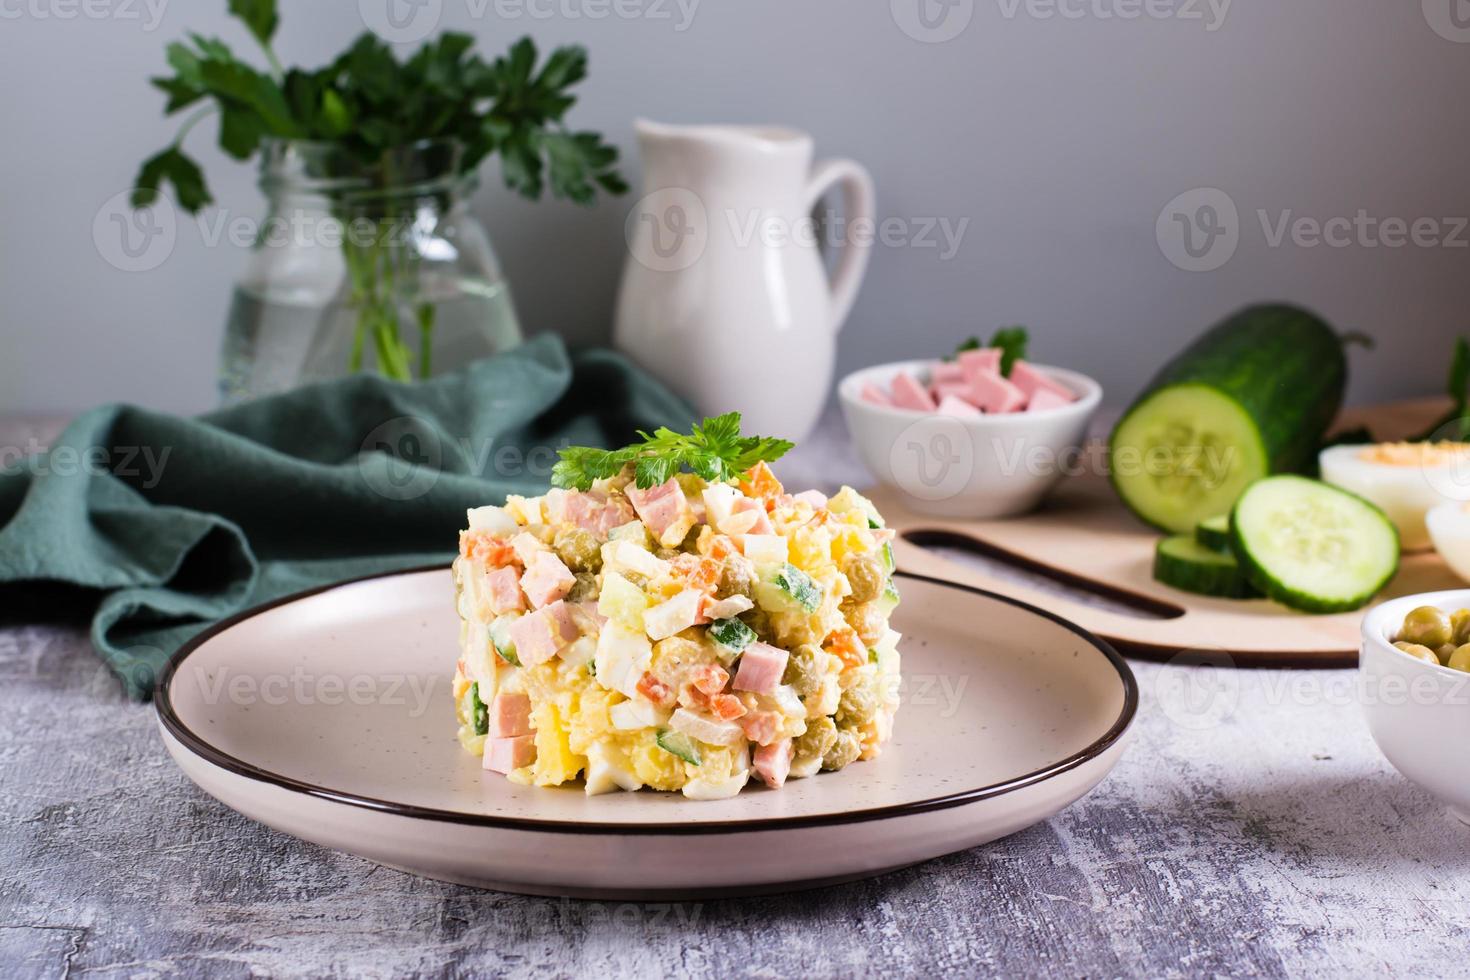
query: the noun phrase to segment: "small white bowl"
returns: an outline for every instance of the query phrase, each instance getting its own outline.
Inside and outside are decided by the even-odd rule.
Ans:
[[[856,449],[876,479],[897,490],[912,510],[939,516],[981,519],[1011,516],[1034,509],[1063,475],[1084,469],[1083,440],[1103,394],[1100,384],[1080,373],[1039,364],[1035,367],[1079,396],[1072,404],[1044,411],[959,417],[924,413],[873,404],[860,398],[862,387],[869,382],[885,390],[901,370],[927,381],[933,359],[890,363],[860,370],[846,376],[838,385],[839,399]]]
[[[1466,747],[1470,745],[1470,674],[1419,660],[1391,646],[1409,610],[1431,604],[1449,613],[1470,606],[1470,590],[1455,590],[1413,595],[1391,600],[1372,609],[1363,620],[1359,696],[1372,737],[1392,765],[1403,775],[1444,802],[1459,819],[1470,825],[1470,778],[1466,763]]]

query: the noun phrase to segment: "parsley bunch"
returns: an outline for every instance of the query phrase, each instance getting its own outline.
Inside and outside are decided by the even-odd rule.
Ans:
[[[794,447],[793,443],[777,438],[740,435],[740,412],[731,412],[694,425],[687,436],[662,426],[651,435],[640,430],[641,443],[615,450],[604,450],[587,447],[570,447],[560,450],[560,460],[553,469],[552,483],[561,488],[587,490],[596,480],[614,477],[629,464],[633,464],[635,485],[643,490],[663,483],[685,469],[711,482],[731,481],[760,462],[774,462]]]
[[[282,67],[270,44],[279,22],[275,0],[227,0],[230,13],[244,24],[265,55],[270,68],[264,72],[237,57],[223,41],[194,34],[167,47],[167,60],[174,74],[150,80],[167,96],[166,115],[207,102],[186,121],[172,144],[143,163],[135,181],[131,203],[142,208],[154,202],[165,184],[172,184],[179,205],[193,214],[212,200],[200,167],[181,149],[185,135],[207,115],[219,114],[219,144],[233,159],[248,160],[266,138],[330,141],[347,148],[370,171],[392,149],[426,139],[456,139],[464,145],[463,171],[472,172],[488,155],[499,154],[506,185],[529,198],[538,198],[548,182],[554,196],[589,205],[598,191],[622,195],[628,188],[615,168],[618,152],[596,133],[569,131],[561,121],[576,99],[569,91],[587,76],[587,52],[578,46],[559,47],[537,68],[537,48],[528,36],[490,64],[472,52],[473,37],[449,32],[425,44],[406,62],[400,62],[386,44],[371,34],[364,34],[330,64],[314,70]]]

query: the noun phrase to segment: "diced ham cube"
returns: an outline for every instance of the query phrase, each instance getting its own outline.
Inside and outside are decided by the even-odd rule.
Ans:
[[[894,408],[894,400],[888,397],[888,393],[871,381],[863,383],[857,393],[857,397],[873,406],[881,406],[887,408]]]
[[[971,398],[972,386],[967,382],[945,382],[934,385],[930,394],[937,403],[942,402],[945,397],[955,397],[966,400]]]
[[[964,383],[964,376],[963,369],[959,363],[939,361],[931,370],[931,383],[937,385],[948,383]]]
[[[760,745],[766,745],[775,741],[785,718],[779,712],[767,710],[752,710],[738,720],[748,739]]]
[[[611,530],[635,518],[633,510],[627,499],[621,495],[610,497],[598,491],[586,492],[571,491],[566,493],[562,503],[557,511],[552,512],[551,494],[548,493],[548,509],[554,521],[561,523],[569,523],[596,536],[600,539],[605,539]]]
[[[1039,392],[1046,391],[1062,399],[1062,403],[1069,403],[1075,400],[1075,394],[1063,385],[1040,371],[1033,365],[1023,360],[1018,360],[1014,363],[1009,380],[1015,385],[1030,399],[1034,398]]]
[[[493,738],[506,738],[525,735],[531,732],[530,722],[531,706],[529,695],[522,693],[502,693],[495,696],[488,708],[489,726],[489,735]]]
[[[1032,395],[1026,409],[1029,412],[1043,411],[1063,407],[1072,403],[1072,399],[1066,398],[1043,388]]]
[[[914,378],[906,372],[900,371],[892,380],[892,398],[896,407],[925,412],[933,412],[936,406],[928,391]]]
[[[482,764],[484,769],[504,774],[531,764],[537,758],[533,735],[521,735],[511,737],[487,739]]]
[[[860,388],[859,398],[872,404],[887,407],[893,407],[893,402],[887,393],[869,381]]]
[[[962,376],[967,383],[973,384],[975,377],[982,373],[999,374],[1002,366],[1002,352],[1000,348],[982,348],[961,352],[958,356]]]
[[[674,635],[692,626],[709,622],[700,612],[706,593],[692,589],[685,589],[670,599],[645,611],[643,617],[646,634],[653,640],[660,640]]]
[[[646,489],[640,489],[633,485],[626,487],[625,492],[638,516],[664,547],[675,547],[682,541],[694,524],[694,515],[681,487],[673,477],[660,485]]]
[[[982,414],[976,407],[954,395],[946,395],[938,404],[938,414],[959,417],[978,416]]]
[[[488,573],[484,579],[484,592],[492,612],[497,615],[525,610],[525,605],[519,583],[520,577],[515,568],[507,566]]]
[[[972,400],[988,414],[1001,414],[1019,411],[1026,404],[1026,396],[1020,389],[998,373],[982,372],[976,375],[972,383]]]
[[[742,654],[733,685],[735,690],[769,694],[780,684],[789,656],[788,652],[757,640],[747,646]]]
[[[764,534],[774,534],[774,529],[770,522],[763,502],[758,499],[745,497],[736,502],[733,509],[733,515],[747,514],[755,514],[755,521],[745,533]]]
[[[548,551],[541,551],[533,556],[520,580],[521,587],[532,607],[537,609],[564,598],[575,583],[575,576],[557,556]]]
[[[753,768],[761,780],[769,787],[775,789],[781,788],[789,774],[794,752],[793,739],[787,738],[757,748],[753,755]]]
[[[509,635],[521,665],[529,667],[548,661],[564,646],[577,638],[578,632],[572,619],[570,607],[559,600],[518,619],[509,628]]]
[[[813,489],[796,494],[794,498],[797,501],[806,503],[811,506],[814,510],[820,510],[826,507],[828,502],[828,497],[820,491]]]

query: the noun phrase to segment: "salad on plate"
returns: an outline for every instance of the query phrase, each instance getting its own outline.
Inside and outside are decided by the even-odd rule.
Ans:
[[[888,624],[897,603],[889,530],[871,502],[847,486],[830,498],[815,490],[788,494],[768,465],[792,447],[782,440],[740,436],[738,412],[696,424],[689,435],[662,429],[621,450],[564,449],[548,494],[470,510],[453,570],[462,649],[454,681],[461,744],[491,770],[521,784],[556,787],[581,779],[588,795],[647,787],[705,800],[733,797],[754,778],[769,787],[876,757],[890,736],[898,702],[899,636]]]

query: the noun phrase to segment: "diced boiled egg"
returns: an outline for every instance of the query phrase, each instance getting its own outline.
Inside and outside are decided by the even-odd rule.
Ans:
[[[736,745],[745,741],[744,731],[739,725],[710,718],[681,707],[673,712],[669,724],[674,730],[711,745]]]
[[[609,719],[614,729],[625,731],[664,726],[668,723],[670,713],[639,697],[613,705],[608,710]]]
[[[731,798],[739,794],[749,780],[750,774],[749,769],[740,769],[726,779],[712,780],[694,779],[684,785],[682,792],[686,798],[694,800],[715,800]]]
[[[589,746],[586,757],[587,761],[584,777],[586,795],[597,795],[618,790],[635,791],[641,788],[643,784],[631,770],[623,764],[617,753],[605,743],[596,742]]]
[[[661,640],[674,635],[700,622],[700,608],[704,599],[704,593],[691,589],[685,589],[670,599],[645,611],[643,615],[644,628],[648,636],[654,640]]]
[[[1432,543],[1425,525],[1425,514],[1443,501],[1470,499],[1470,444],[1441,442],[1437,443],[1393,443],[1370,445],[1338,445],[1323,450],[1319,457],[1322,479],[1363,497],[1382,509],[1398,530],[1403,551],[1426,550]]]
[[[511,535],[517,532],[519,526],[515,518],[505,508],[497,506],[485,506],[467,510],[469,529],[473,531],[484,531],[499,536]]]
[[[605,565],[615,571],[630,571],[651,579],[667,574],[671,567],[669,563],[631,542],[624,540],[616,540],[606,545],[603,552]]]
[[[651,663],[652,647],[646,635],[640,631],[635,631],[610,621],[599,634],[595,657],[596,679],[604,688],[618,691],[630,698],[638,697],[637,684]]]

